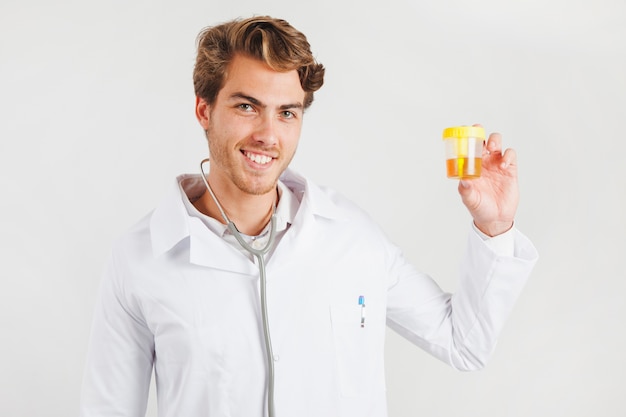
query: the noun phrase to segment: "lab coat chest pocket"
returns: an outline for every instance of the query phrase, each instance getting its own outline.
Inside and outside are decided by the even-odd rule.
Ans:
[[[380,324],[371,308],[367,307],[367,311],[360,306],[356,298],[353,305],[332,305],[330,309],[333,336],[335,348],[335,358],[339,385],[342,397],[360,397],[369,395],[376,391],[384,390],[384,372],[379,372],[382,368],[382,358],[383,352],[379,342],[381,338],[379,332],[384,331],[384,323],[381,331]],[[362,317],[365,312],[365,324],[361,327]]]

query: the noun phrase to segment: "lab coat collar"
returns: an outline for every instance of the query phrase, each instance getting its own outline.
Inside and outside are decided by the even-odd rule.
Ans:
[[[175,184],[166,196],[153,212],[150,218],[150,231],[153,253],[156,258],[169,251],[184,239],[189,238],[190,246],[191,262],[207,266],[214,266],[217,260],[232,257],[236,251],[228,245],[215,244],[222,239],[206,228],[199,219],[189,216],[183,203],[179,184],[182,180],[195,176],[195,174],[183,174],[177,178]],[[300,203],[300,209],[297,217],[302,221],[301,215],[308,213],[330,219],[341,217],[341,212],[331,197],[323,190],[300,175],[287,168],[281,177],[281,181],[291,189]],[[241,272],[245,273],[257,269],[252,262],[239,262],[242,268]]]
[[[302,205],[305,204],[308,209],[313,215],[331,219],[337,219],[341,217],[341,213],[335,201],[331,198],[333,194],[321,188],[296,172],[288,168],[282,175],[280,179],[286,186],[292,190]]]
[[[190,235],[189,222],[190,218],[181,199],[179,184],[180,181],[188,177],[188,175],[181,175],[176,180],[175,187],[171,188],[166,196],[155,209],[150,216],[150,234],[153,252],[155,257],[159,256],[171,249],[178,243]]]

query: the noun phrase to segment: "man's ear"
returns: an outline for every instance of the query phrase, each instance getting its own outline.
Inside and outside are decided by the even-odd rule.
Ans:
[[[203,99],[199,97],[196,97],[196,104],[195,106],[196,116],[199,122],[205,131],[209,129],[210,115],[210,105]]]

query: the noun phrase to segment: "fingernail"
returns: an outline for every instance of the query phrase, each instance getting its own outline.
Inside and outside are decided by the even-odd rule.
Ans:
[[[468,182],[464,180],[460,180],[460,185],[464,188],[469,188],[470,185],[469,182]]]

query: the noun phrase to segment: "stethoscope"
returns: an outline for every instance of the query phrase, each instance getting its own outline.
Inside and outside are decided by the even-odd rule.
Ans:
[[[276,208],[275,203],[272,209],[272,214],[270,220],[270,233],[269,238],[265,246],[259,249],[254,248],[246,242],[235,225],[227,216],[210,186],[203,168],[204,164],[209,161],[209,157],[200,162],[201,177],[207,189],[215,203],[229,230],[243,248],[256,258],[258,264],[260,276],[260,291],[261,309],[266,352],[266,360],[268,367],[268,417],[274,417],[274,373],[273,354],[270,334],[267,308],[266,287],[266,277],[265,260],[264,256],[269,252],[275,242],[276,224],[275,214]]]

